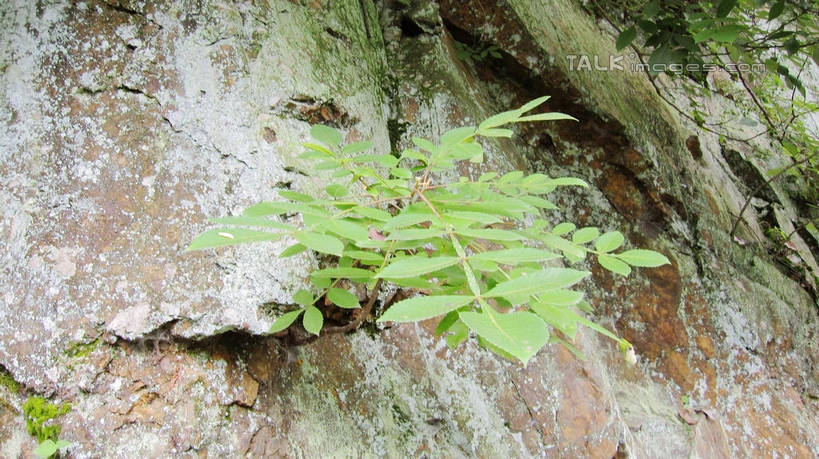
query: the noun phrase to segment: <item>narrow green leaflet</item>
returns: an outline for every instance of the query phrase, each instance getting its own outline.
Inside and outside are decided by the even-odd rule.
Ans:
[[[445,314],[469,303],[475,299],[470,296],[454,296],[442,295],[440,296],[420,296],[404,300],[394,304],[378,319],[378,322],[388,321],[397,322],[404,322],[417,321]]]
[[[268,201],[266,202],[261,202],[250,207],[245,210],[242,215],[249,217],[256,217],[282,214],[287,213],[299,213],[317,216],[330,216],[324,209],[302,203],[298,203],[279,201]]]
[[[312,196],[302,193],[294,191],[286,190],[281,190],[281,189],[277,191],[280,197],[294,201],[303,202],[307,203],[316,200]]]
[[[354,295],[346,290],[338,288],[330,288],[327,294],[328,298],[336,305],[341,308],[352,309],[359,308],[360,304],[358,298]]]
[[[315,271],[311,273],[311,276],[315,278],[345,278],[358,280],[361,279],[371,279],[374,273],[371,271],[359,268],[343,267],[337,268],[328,268]]]
[[[578,282],[589,275],[590,273],[586,271],[581,271],[568,268],[545,268],[545,269],[515,278],[498,284],[487,292],[482,295],[485,297],[518,297],[524,295],[531,295],[540,293],[549,290],[568,287]]]
[[[396,279],[413,277],[425,274],[442,269],[456,264],[461,260],[458,257],[444,256],[428,258],[423,255],[415,255],[415,256],[399,259],[391,263],[375,276],[379,278]]]
[[[284,330],[290,326],[301,314],[305,310],[301,309],[296,309],[298,310],[291,311],[284,314],[278,318],[276,320],[271,327],[270,332],[272,334]]]
[[[222,247],[251,242],[269,241],[281,239],[282,234],[241,228],[217,228],[203,232],[194,239],[186,249],[186,251],[190,251]]]
[[[279,254],[279,258],[284,258],[292,256],[300,253],[306,250],[307,248],[305,245],[298,243],[292,245],[288,247]]]
[[[344,146],[342,149],[342,153],[347,154],[352,154],[361,152],[372,148],[374,144],[370,141],[357,141],[359,142],[354,142]]]
[[[667,257],[655,251],[640,249],[633,249],[614,255],[619,259],[633,266],[644,267],[658,267],[670,263]]]
[[[334,128],[323,125],[314,125],[310,130],[311,137],[331,147],[337,147],[342,141],[342,136],[341,132]]]
[[[295,239],[302,244],[309,248],[319,252],[324,253],[341,256],[344,246],[344,244],[337,238],[328,235],[312,232],[299,232],[294,234]]]
[[[293,296],[293,301],[298,304],[305,307],[310,305],[314,302],[314,298],[311,292],[304,289],[300,289],[300,290],[296,292]]]
[[[475,135],[475,127],[466,126],[452,129],[444,133],[440,138],[440,142],[442,146],[446,146],[455,144],[461,142],[470,138]]]
[[[438,337],[447,332],[455,323],[459,321],[459,315],[458,311],[454,310],[448,313],[441,319],[436,327],[434,334]]]
[[[598,238],[595,243],[595,248],[597,251],[605,253],[610,252],[620,247],[624,243],[624,238],[622,234],[618,231],[614,231],[605,233]]]
[[[380,262],[384,260],[384,256],[378,253],[359,250],[345,250],[342,254],[343,256],[359,260],[363,262]]]
[[[619,274],[623,276],[628,276],[631,272],[631,268],[625,263],[621,261],[613,256],[605,254],[599,254],[597,258],[598,261],[601,266],[610,271]]]
[[[391,233],[387,236],[387,240],[415,240],[439,237],[443,235],[444,231],[436,229],[418,228],[411,228],[413,229],[398,230]]]
[[[523,239],[523,236],[517,233],[512,231],[490,228],[480,229],[462,228],[455,231],[458,234],[467,237],[498,241],[515,241]]]
[[[469,329],[463,322],[459,320],[451,326],[448,330],[451,333],[446,336],[446,342],[448,347],[453,350],[463,343],[468,338],[469,334]]]
[[[585,293],[576,291],[563,289],[548,290],[539,296],[539,302],[542,303],[554,306],[572,306],[581,302]]]
[[[580,179],[572,177],[561,177],[559,178],[554,178],[549,181],[550,185],[555,186],[580,186],[586,188],[590,187],[586,182]]]
[[[572,237],[572,241],[577,244],[584,244],[590,242],[595,239],[600,235],[599,229],[595,227],[585,227],[578,230],[573,233]]]
[[[557,225],[552,229],[552,234],[557,236],[561,236],[566,234],[572,231],[576,228],[575,224],[569,222],[565,222]]]
[[[314,306],[310,306],[305,309],[303,318],[302,323],[305,329],[312,334],[319,335],[321,329],[323,325],[323,316],[320,310]]]
[[[392,215],[388,212],[378,209],[369,207],[361,206],[357,206],[352,210],[356,213],[365,217],[380,221],[385,222],[392,218]]]
[[[557,112],[552,112],[550,113],[544,113],[520,117],[515,122],[547,121],[564,120],[569,120],[578,121],[577,119],[569,115]]]
[[[349,220],[343,220],[329,219],[322,222],[321,225],[326,230],[342,237],[350,239],[356,242],[363,241],[367,241],[369,238],[369,232],[367,227]]]
[[[519,311],[503,314],[492,311],[491,308],[486,308],[481,312],[460,312],[460,318],[470,329],[489,342],[518,359],[525,365],[548,341],[549,335],[546,325],[543,320],[534,314]]]
[[[346,186],[339,184],[330,184],[325,187],[325,191],[328,195],[332,197],[337,198],[343,197],[347,195],[349,190]]]
[[[435,218],[434,214],[428,213],[407,212],[403,212],[395,216],[385,223],[383,227],[384,231],[392,231],[396,229],[414,225],[422,222],[429,221]]]
[[[577,325],[578,321],[581,317],[570,308],[562,307],[557,307],[552,305],[540,303],[532,303],[530,306],[533,311],[547,323],[556,328],[566,335],[571,339],[574,339],[577,329]]]
[[[470,256],[470,259],[485,260],[510,265],[515,265],[520,263],[544,261],[560,257],[558,255],[545,250],[532,248],[513,248],[507,249],[483,252],[475,255]]]
[[[263,217],[229,216],[231,217],[222,217],[209,219],[209,222],[218,224],[242,226],[247,226],[264,227],[289,231],[295,230],[295,226],[271,220],[267,218]]]

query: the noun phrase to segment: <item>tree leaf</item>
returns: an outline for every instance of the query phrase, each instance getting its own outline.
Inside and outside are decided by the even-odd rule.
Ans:
[[[56,443],[50,439],[46,439],[40,443],[34,451],[35,454],[42,458],[48,458],[52,456],[56,453],[58,449]]]
[[[595,250],[605,253],[616,249],[622,245],[624,241],[623,235],[618,231],[614,231],[605,233],[598,238],[595,243]]]
[[[360,307],[360,303],[357,297],[348,291],[340,288],[330,288],[327,295],[330,300],[339,307],[349,309],[355,309]]]
[[[409,257],[402,258],[392,262],[374,277],[381,278],[408,278],[430,273],[456,264],[460,261],[460,257],[443,256],[428,258],[423,255],[417,255]]]
[[[572,231],[576,228],[575,224],[568,222],[564,222],[559,224],[552,228],[552,234],[557,236],[561,236],[566,234]]]
[[[738,25],[725,25],[714,30],[711,34],[711,38],[715,41],[721,43],[733,43],[736,39],[738,35],[741,31],[745,30],[745,27]]]
[[[344,244],[338,238],[320,233],[310,232],[299,232],[294,234],[294,238],[302,244],[313,250],[324,253],[341,256],[344,246]]]
[[[476,128],[472,126],[465,126],[463,127],[455,128],[448,131],[441,135],[440,140],[440,144],[443,146],[447,146],[455,144],[463,141],[475,135]]]
[[[619,51],[626,47],[630,45],[637,35],[636,27],[632,26],[622,31],[618,36],[616,40],[616,50]]]
[[[529,306],[534,312],[548,324],[556,328],[573,340],[577,331],[577,323],[580,316],[571,309],[566,307],[559,307],[548,304],[540,303],[533,303]]]
[[[288,312],[278,317],[271,327],[270,332],[271,334],[276,333],[285,329],[289,327],[299,316],[305,309],[298,309],[293,311]]]
[[[561,306],[563,307],[576,305],[583,299],[584,293],[576,291],[563,289],[556,289],[547,291],[538,296],[541,303],[557,306]]]
[[[302,252],[306,250],[307,248],[305,245],[298,243],[288,247],[279,254],[279,258],[284,258],[292,256]]]
[[[365,269],[348,267],[339,267],[337,268],[328,268],[314,271],[311,273],[311,277],[318,278],[345,278],[354,280],[365,279],[367,280],[372,278],[374,273],[371,271]]]
[[[323,325],[324,319],[322,314],[320,310],[314,306],[310,306],[305,309],[303,318],[302,323],[306,331],[307,331],[318,336]]]
[[[190,251],[221,247],[234,245],[251,242],[268,241],[277,240],[282,237],[282,233],[273,233],[265,231],[253,230],[241,228],[216,228],[204,232],[197,236],[189,245],[185,251]]]
[[[785,0],[780,0],[772,5],[769,11],[768,18],[769,21],[773,20],[780,16],[784,10],[785,4]]]
[[[470,259],[485,260],[510,265],[515,265],[521,263],[544,261],[560,257],[558,255],[545,250],[523,247],[525,248],[516,248],[483,252],[469,257]]]
[[[445,339],[447,344],[450,349],[454,349],[468,338],[469,334],[469,328],[461,321],[459,320],[451,326],[448,331],[452,333],[447,335]]]
[[[730,12],[737,4],[738,0],[721,0],[717,8],[717,17],[722,18],[726,17]]]
[[[393,217],[383,226],[383,230],[388,231],[392,231],[395,229],[410,226],[427,221],[431,221],[435,216],[430,213],[423,213],[405,211]]]
[[[548,341],[549,334],[544,321],[532,313],[519,311],[506,314],[501,314],[493,311],[489,308],[485,308],[481,313],[475,312],[460,312],[460,318],[470,329],[489,342],[518,359],[525,365]]]
[[[349,190],[346,186],[339,184],[330,184],[325,187],[325,190],[328,195],[332,197],[337,198],[343,197],[347,195]]]
[[[439,296],[419,296],[412,298],[403,300],[390,306],[387,310],[377,321],[381,322],[385,321],[402,322],[418,321],[437,316],[447,313],[472,302],[474,298],[470,296],[461,296],[441,295]]]
[[[438,337],[447,332],[455,323],[459,321],[458,312],[454,310],[446,314],[446,316],[440,320],[436,328],[434,333],[436,337]]]
[[[298,304],[305,307],[313,304],[314,300],[312,293],[304,289],[300,289],[300,290],[296,292],[293,296],[293,301]]]
[[[444,234],[444,231],[437,229],[429,228],[413,228],[409,229],[392,231],[387,237],[387,240],[416,240],[434,238],[439,237]]]
[[[621,261],[613,256],[605,254],[599,254],[597,258],[601,266],[610,271],[619,274],[623,276],[628,276],[631,272],[631,268],[625,263]]]
[[[380,221],[385,222],[392,218],[391,214],[383,210],[370,207],[362,206],[357,206],[352,209],[356,213],[365,217]]]
[[[263,217],[231,216],[227,217],[224,217],[209,219],[209,222],[219,224],[243,226],[248,226],[265,227],[287,231],[291,231],[296,229],[294,226],[279,222]]]
[[[361,152],[372,148],[374,144],[370,141],[357,141],[359,142],[354,142],[344,146],[342,149],[342,153],[347,154],[353,154]]]
[[[572,241],[577,244],[584,244],[589,242],[597,238],[600,233],[598,228],[594,227],[585,227],[576,231],[572,236]]]
[[[279,196],[293,201],[309,203],[316,199],[311,196],[307,194],[289,190],[283,190],[279,189],[278,192]]]
[[[485,297],[502,297],[506,298],[537,294],[546,291],[570,286],[578,282],[589,275],[590,273],[586,271],[582,271],[566,268],[544,268],[543,270],[535,272],[502,282],[498,284],[487,292],[482,295]]]
[[[460,229],[456,229],[455,232],[460,235],[467,237],[498,241],[515,241],[523,239],[523,236],[517,233],[512,231],[490,228],[477,229],[465,228]]]
[[[637,249],[633,249],[614,255],[619,259],[633,266],[644,267],[657,267],[670,263],[667,257],[657,252],[651,250]]]
[[[342,254],[343,256],[359,260],[363,262],[380,262],[384,260],[384,256],[380,254],[373,252],[358,250],[345,250]]]
[[[546,121],[569,120],[578,121],[576,118],[569,115],[557,112],[551,112],[549,113],[543,113],[520,117],[513,121],[516,122],[525,122],[542,121]]]
[[[329,126],[321,125],[313,125],[310,130],[311,137],[331,147],[337,147],[342,141],[342,133],[336,129]]]
[[[253,217],[257,217],[282,214],[287,213],[299,213],[317,216],[330,216],[325,210],[303,203],[298,203],[279,201],[268,201],[258,203],[246,209],[242,214],[244,216]]]
[[[355,222],[344,219],[329,219],[322,222],[321,226],[331,232],[342,237],[350,239],[355,242],[367,241],[370,237],[368,228]]]

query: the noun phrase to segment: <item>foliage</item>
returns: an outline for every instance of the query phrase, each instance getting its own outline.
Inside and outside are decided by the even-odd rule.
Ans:
[[[49,458],[55,455],[59,452],[63,452],[73,445],[71,443],[65,440],[60,439],[56,441],[48,439],[40,443],[34,451],[39,457],[45,458]]]
[[[69,412],[72,407],[68,404],[56,405],[49,402],[44,397],[34,396],[28,398],[24,404],[23,409],[28,433],[38,439],[39,445],[35,452],[42,457],[51,457],[59,451],[67,448],[71,445],[68,441],[58,439],[61,430],[60,426],[49,422]]]
[[[468,338],[470,331],[477,335],[480,344],[501,355],[526,362],[551,339],[567,343],[549,331],[557,330],[572,340],[580,323],[616,340],[625,354],[631,351],[631,344],[582,316],[575,308],[588,308],[583,292],[571,289],[591,273],[562,266],[558,259],[579,263],[591,252],[605,269],[626,277],[633,266],[654,267],[669,263],[666,257],[654,251],[635,249],[617,252],[624,244],[624,236],[616,231],[604,232],[594,227],[579,228],[567,222],[552,226],[542,214],[558,207],[544,197],[561,186],[588,186],[580,178],[557,177],[513,171],[503,175],[487,172],[474,181],[462,176],[456,180],[439,179],[454,174],[463,161],[476,165],[483,161],[483,149],[477,138],[512,137],[511,124],[523,122],[574,119],[561,113],[526,114],[548,99],[544,96],[516,109],[492,116],[478,125],[453,129],[443,134],[437,144],[422,138],[412,138],[415,148],[406,150],[399,156],[369,153],[371,142],[355,142],[342,146],[342,133],[328,126],[316,125],[309,131],[316,142],[303,144],[307,149],[300,158],[315,162],[314,170],[327,171],[337,182],[326,185],[322,199],[287,190],[279,190],[280,201],[261,202],[247,209],[242,215],[213,219],[215,223],[228,226],[205,231],[191,242],[189,251],[289,237],[296,241],[279,255],[284,258],[308,249],[334,257],[329,266],[312,272],[313,291],[299,290],[292,299],[299,307],[277,318],[271,332],[283,331],[300,319],[305,330],[316,335],[323,331],[325,318],[318,306],[333,305],[339,308],[358,309],[362,302],[349,285],[365,284],[371,293],[359,320],[368,315],[384,281],[420,294],[393,304],[378,318],[378,322],[408,322],[440,317],[437,331],[453,348]],[[302,218],[277,220],[269,217],[298,214]],[[363,189],[363,196],[350,196],[353,189]]]
[[[801,78],[808,68],[819,64],[819,6],[811,0],[644,0],[636,2],[624,2],[620,0],[592,0],[598,13],[606,17],[616,27],[622,27],[616,41],[618,50],[631,46],[645,63],[643,52],[636,44],[640,35],[644,36],[644,46],[650,49],[647,60],[650,79],[660,93],[652,75],[662,71],[690,77],[705,86],[713,83],[715,92],[723,92],[726,84],[740,90],[725,95],[733,100],[741,113],[709,123],[695,100],[691,99],[692,109],[690,114],[667,99],[679,112],[705,130],[719,134],[722,140],[740,141],[754,148],[759,156],[766,156],[772,152],[750,141],[766,133],[773,142],[773,149],[790,160],[789,164],[769,172],[769,182],[786,176],[797,186],[789,191],[798,203],[800,214],[794,226],[802,228],[819,218],[819,210],[815,204],[819,198],[819,138],[814,122],[805,120],[819,111],[819,106],[815,102],[815,88],[807,87]],[[746,128],[765,129],[746,138],[734,137],[715,127],[738,120]],[[735,232],[755,193],[750,193],[730,233]],[[731,80],[705,78],[718,70],[723,71]]]
[[[648,64],[682,64],[689,75],[704,81],[703,63],[725,56],[736,63],[751,63],[764,62],[769,70],[777,72],[785,78],[789,86],[796,87],[804,95],[805,87],[783,62],[790,56],[811,58],[819,63],[819,45],[816,38],[819,33],[818,10],[814,3],[809,1],[761,0],[719,0],[715,2],[679,0],[653,0],[646,2],[631,2],[623,6],[623,13],[632,25],[621,32],[616,40],[618,49],[626,48],[637,36],[639,30],[645,37],[645,46],[654,48]]]
[[[456,55],[459,59],[471,65],[474,65],[479,62],[482,62],[489,57],[496,59],[502,58],[500,50],[496,45],[490,44],[480,44],[473,47],[455,40],[453,43],[455,47]]]

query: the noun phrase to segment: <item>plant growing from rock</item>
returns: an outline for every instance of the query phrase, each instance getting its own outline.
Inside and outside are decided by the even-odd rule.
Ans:
[[[595,227],[576,228],[573,223],[550,224],[542,214],[558,207],[544,197],[561,186],[588,186],[582,179],[510,172],[503,175],[488,171],[475,180],[464,177],[445,179],[456,173],[459,162],[483,163],[483,149],[477,138],[512,137],[512,123],[575,119],[562,113],[525,114],[548,99],[543,96],[517,109],[493,115],[478,125],[453,129],[443,134],[437,144],[422,138],[412,138],[415,148],[405,150],[400,156],[368,153],[374,145],[367,141],[342,145],[342,134],[334,128],[316,124],[310,131],[315,142],[306,144],[301,159],[315,161],[314,170],[326,171],[336,182],[327,185],[321,198],[287,190],[278,191],[282,200],[257,203],[239,215],[211,220],[225,226],[205,231],[191,242],[188,251],[289,237],[296,242],[278,255],[283,258],[308,250],[331,256],[331,263],[311,273],[312,290],[299,290],[292,299],[299,306],[277,318],[270,333],[299,329],[297,320],[310,336],[355,330],[373,313],[385,282],[416,294],[390,305],[386,299],[377,322],[411,322],[440,317],[436,333],[443,336],[453,348],[474,334],[481,345],[498,354],[526,362],[552,339],[574,347],[552,332],[556,330],[572,340],[580,323],[616,340],[624,353],[632,351],[630,343],[582,316],[576,309],[588,308],[583,292],[573,288],[591,273],[563,266],[561,259],[572,263],[584,260],[590,252],[604,268],[627,277],[632,266],[653,267],[669,263],[666,257],[654,251],[635,249],[616,252],[625,241],[618,231],[604,232]],[[325,319],[340,308],[353,310],[352,319],[341,325],[325,324]]]
[[[51,457],[68,448],[72,445],[70,442],[58,438],[61,430],[61,426],[52,423],[53,420],[68,413],[72,407],[68,404],[57,405],[49,402],[44,397],[34,396],[28,398],[24,404],[23,409],[28,433],[37,438],[39,443],[34,452],[40,457],[47,458]]]

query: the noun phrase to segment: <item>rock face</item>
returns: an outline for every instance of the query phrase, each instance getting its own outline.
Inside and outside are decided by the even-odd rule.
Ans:
[[[759,456],[814,457],[819,455],[819,321],[815,291],[807,281],[789,277],[757,243],[738,244],[728,236],[746,193],[716,137],[688,125],[659,99],[644,74],[626,71],[595,72],[577,69],[569,55],[614,55],[613,38],[577,4],[568,0],[345,1],[149,2],[4,2],[0,8],[0,121],[0,184],[3,313],[0,317],[0,366],[0,457],[28,455],[37,444],[26,432],[20,409],[26,396],[37,393],[74,406],[60,421],[72,457],[253,456],[419,456],[682,457]],[[432,335],[433,323],[401,325],[377,333],[327,337],[302,348],[286,348],[266,334],[281,305],[287,305],[316,260],[308,254],[283,262],[275,258],[284,241],[197,254],[182,251],[211,217],[235,213],[262,199],[275,199],[277,186],[312,193],[323,181],[296,157],[312,122],[341,127],[349,141],[371,138],[382,151],[405,146],[413,134],[431,137],[545,94],[553,96],[546,109],[572,114],[581,122],[524,126],[511,141],[490,145],[489,169],[516,169],[582,177],[594,185],[590,193],[561,195],[562,219],[624,231],[633,244],[667,253],[673,265],[635,273],[626,282],[589,263],[595,279],[588,287],[596,318],[636,345],[638,365],[624,364],[614,346],[585,329],[575,344],[589,358],[580,361],[558,344],[544,349],[526,368],[497,358],[470,343],[453,352]],[[738,234],[742,241],[765,240],[754,212]],[[698,156],[685,147],[693,132],[699,137]],[[774,186],[772,192],[788,213],[788,198]],[[805,266],[816,266],[809,250],[801,250]],[[491,47],[500,58],[479,53]]]

